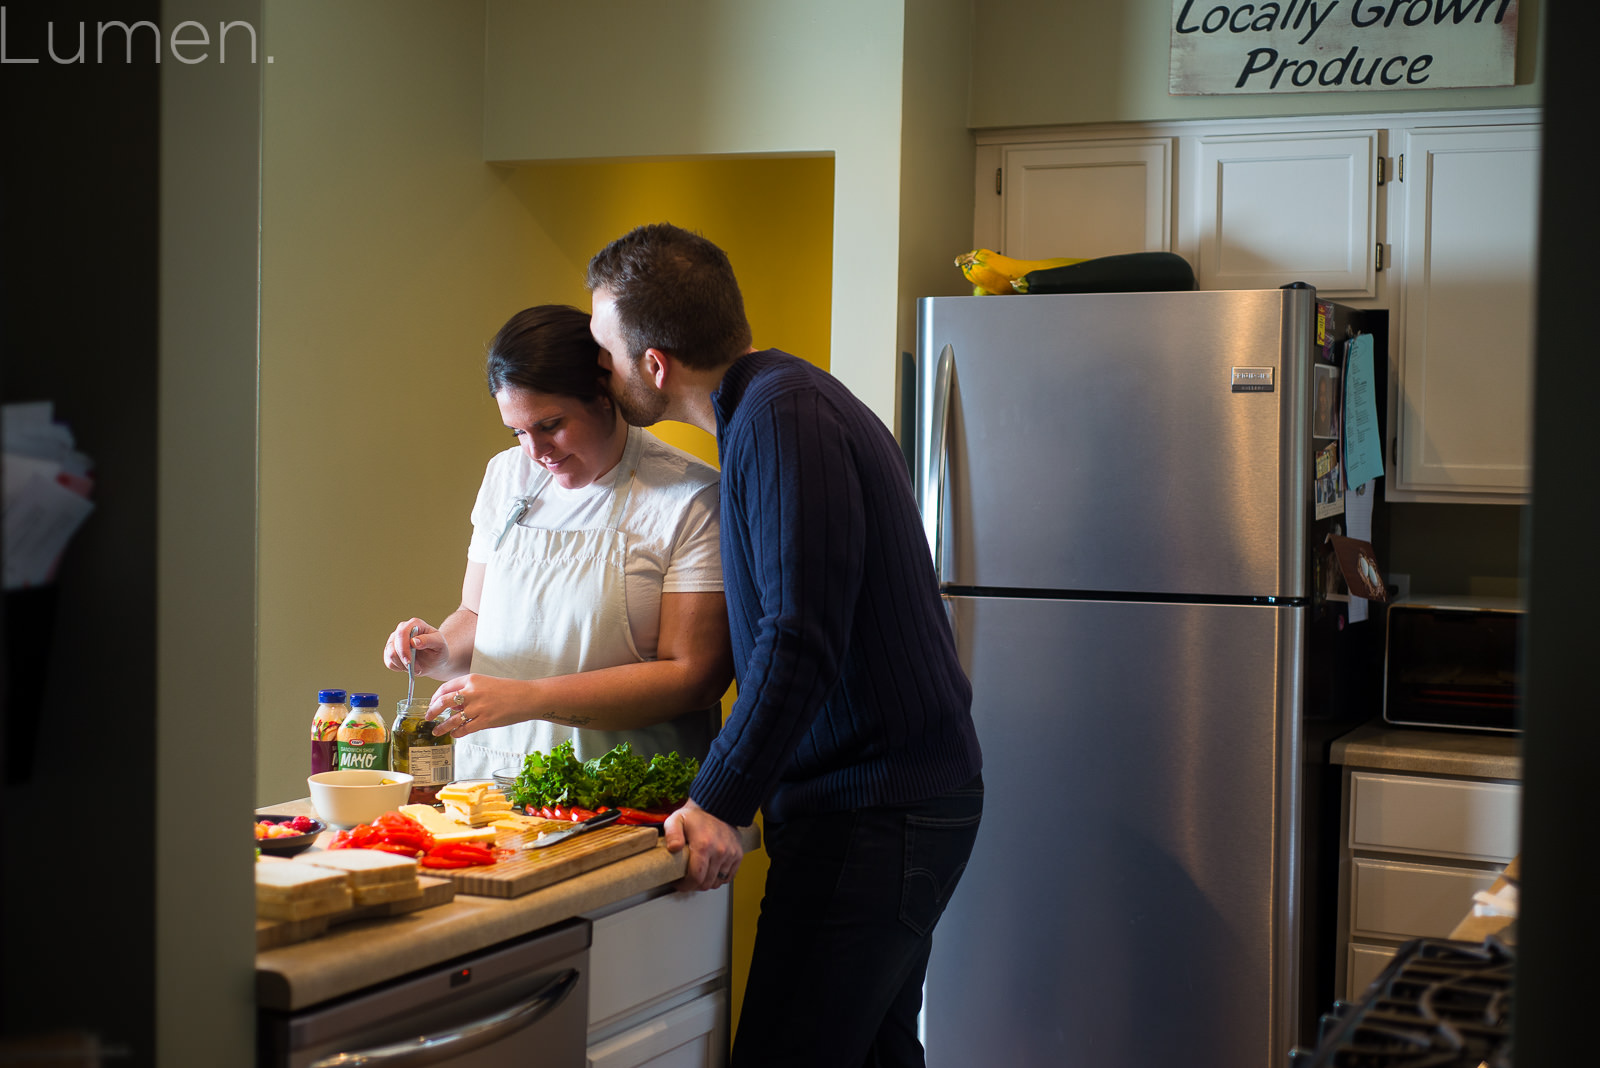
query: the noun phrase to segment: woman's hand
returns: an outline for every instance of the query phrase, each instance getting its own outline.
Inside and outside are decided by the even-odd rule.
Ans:
[[[435,735],[450,734],[457,739],[487,728],[507,725],[533,719],[532,683],[479,674],[468,674],[449,680],[436,691],[428,709],[427,719],[436,720],[433,731]]]
[[[420,676],[426,676],[448,662],[450,653],[448,642],[440,631],[419,618],[414,617],[399,624],[386,640],[383,657],[385,666],[396,671],[406,672],[408,659],[415,659],[415,673]],[[414,639],[410,635],[413,626],[418,630]]]

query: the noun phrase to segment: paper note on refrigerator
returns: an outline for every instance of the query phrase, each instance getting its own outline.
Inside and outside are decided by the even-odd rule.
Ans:
[[[1351,340],[1347,349],[1344,379],[1344,455],[1347,486],[1358,486],[1383,475],[1382,443],[1379,429],[1374,378],[1373,339],[1371,334],[1362,334]]]

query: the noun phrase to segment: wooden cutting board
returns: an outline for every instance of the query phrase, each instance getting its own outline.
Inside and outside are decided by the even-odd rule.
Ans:
[[[256,923],[256,938],[258,951],[296,943],[320,936],[334,925],[357,920],[389,917],[448,903],[455,897],[456,885],[452,880],[419,874],[418,880],[423,892],[418,896],[380,904],[355,907],[338,913],[299,920],[276,921],[258,919]]]
[[[539,836],[539,830],[511,831],[499,830],[495,846],[521,850],[517,853],[494,864],[456,869],[430,869],[430,873],[449,877],[454,880],[457,892],[492,897],[516,897],[653,848],[660,837],[653,827],[632,827],[613,824],[577,836],[544,849],[526,849]],[[553,822],[546,825],[548,830],[563,829],[571,824]]]

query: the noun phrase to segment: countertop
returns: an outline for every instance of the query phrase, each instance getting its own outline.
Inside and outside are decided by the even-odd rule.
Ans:
[[[451,903],[394,917],[347,923],[309,941],[258,952],[256,964],[257,1003],[260,1008],[294,1011],[377,984],[633,898],[669,892],[668,887],[685,873],[685,853],[671,854],[659,842],[654,848],[517,898],[504,899],[458,894]],[[264,808],[260,811],[293,814],[311,811],[307,800]],[[759,833],[754,827],[741,829],[747,852],[759,847]]]
[[[1521,780],[1520,735],[1408,729],[1388,727],[1381,720],[1366,724],[1335,740],[1330,747],[1331,763],[1365,768],[1494,779]]]

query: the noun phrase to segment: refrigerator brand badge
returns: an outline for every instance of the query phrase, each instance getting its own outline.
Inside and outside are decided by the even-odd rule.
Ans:
[[[1236,367],[1232,367],[1231,388],[1233,393],[1248,392],[1274,392],[1274,367]]]

